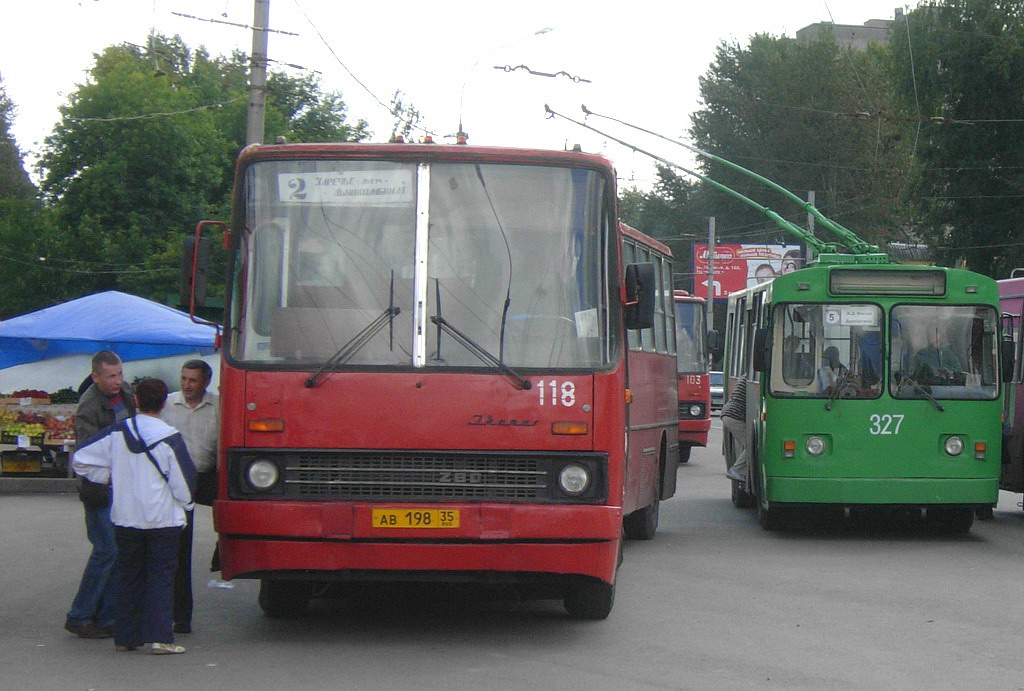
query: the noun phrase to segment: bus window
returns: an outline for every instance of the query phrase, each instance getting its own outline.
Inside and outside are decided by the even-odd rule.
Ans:
[[[782,397],[845,398],[878,398],[882,392],[882,369],[884,346],[882,335],[883,318],[882,309],[875,304],[785,304],[776,307],[771,378],[773,395]]]
[[[976,399],[994,399],[998,393],[997,348],[997,327],[995,311],[990,307],[926,305],[903,305],[892,308],[891,331],[890,382],[893,398]]]

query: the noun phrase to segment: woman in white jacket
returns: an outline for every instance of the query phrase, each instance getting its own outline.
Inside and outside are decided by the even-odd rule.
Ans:
[[[139,414],[108,427],[75,452],[73,465],[76,472],[94,482],[112,485],[111,521],[114,525],[118,553],[113,574],[117,604],[115,611],[114,642],[117,650],[128,651],[146,644],[153,654],[183,653],[186,648],[174,644],[172,615],[173,581],[176,567],[179,536],[186,522],[186,511],[191,510],[196,473],[180,433],[157,417],[166,400],[168,388],[160,379],[145,378],[135,386],[135,400]]]

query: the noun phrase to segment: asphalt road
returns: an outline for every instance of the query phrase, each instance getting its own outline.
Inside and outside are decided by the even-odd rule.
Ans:
[[[0,495],[0,557],[3,565],[0,601],[0,687],[7,689],[450,689],[903,688],[1024,689],[1024,576],[1024,516],[1017,495],[1003,494],[993,521],[977,522],[967,537],[944,537],[899,524],[852,525],[844,523],[779,533],[763,532],[752,511],[732,508],[717,436],[709,450],[696,451],[691,462],[679,471],[679,494],[662,506],[660,532],[653,541],[627,543],[613,614],[603,623],[568,620],[559,602],[495,602],[438,588],[372,589],[356,598],[316,602],[310,615],[293,621],[264,618],[256,603],[257,584],[240,580],[233,589],[208,589],[206,565],[214,543],[208,508],[197,512],[195,633],[177,639],[189,648],[185,655],[157,657],[114,651],[112,641],[75,639],[61,628],[88,552],[79,502],[73,495]]]

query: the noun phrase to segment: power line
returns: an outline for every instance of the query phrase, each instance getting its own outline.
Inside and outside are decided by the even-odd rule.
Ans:
[[[218,107],[222,107],[241,100],[245,100],[246,97],[242,96],[221,103],[209,104],[179,111],[163,112],[136,115],[132,116],[121,116],[104,118],[96,117],[83,118],[67,116],[66,120],[73,122],[113,122],[139,120],[173,116],[191,113]]]
[[[181,17],[194,20],[211,23],[227,25],[255,31],[261,31],[269,33],[276,33],[285,35],[298,37],[299,34],[291,32],[263,27],[256,27],[251,25],[224,20],[204,18],[179,12],[172,11],[171,14]]]

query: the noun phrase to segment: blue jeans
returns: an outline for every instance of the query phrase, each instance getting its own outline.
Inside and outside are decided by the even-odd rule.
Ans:
[[[118,550],[114,576],[116,584],[118,606],[114,631],[114,645],[133,647],[152,642],[173,643],[173,589],[181,531],[181,527],[149,529],[139,529],[116,526],[115,531]]]
[[[67,615],[67,623],[76,626],[83,626],[91,623],[103,627],[113,626],[115,607],[114,583],[111,576],[117,553],[113,526],[110,517],[110,506],[95,510],[83,506],[85,513],[85,525],[88,538],[93,547],[80,583],[78,592]]]

